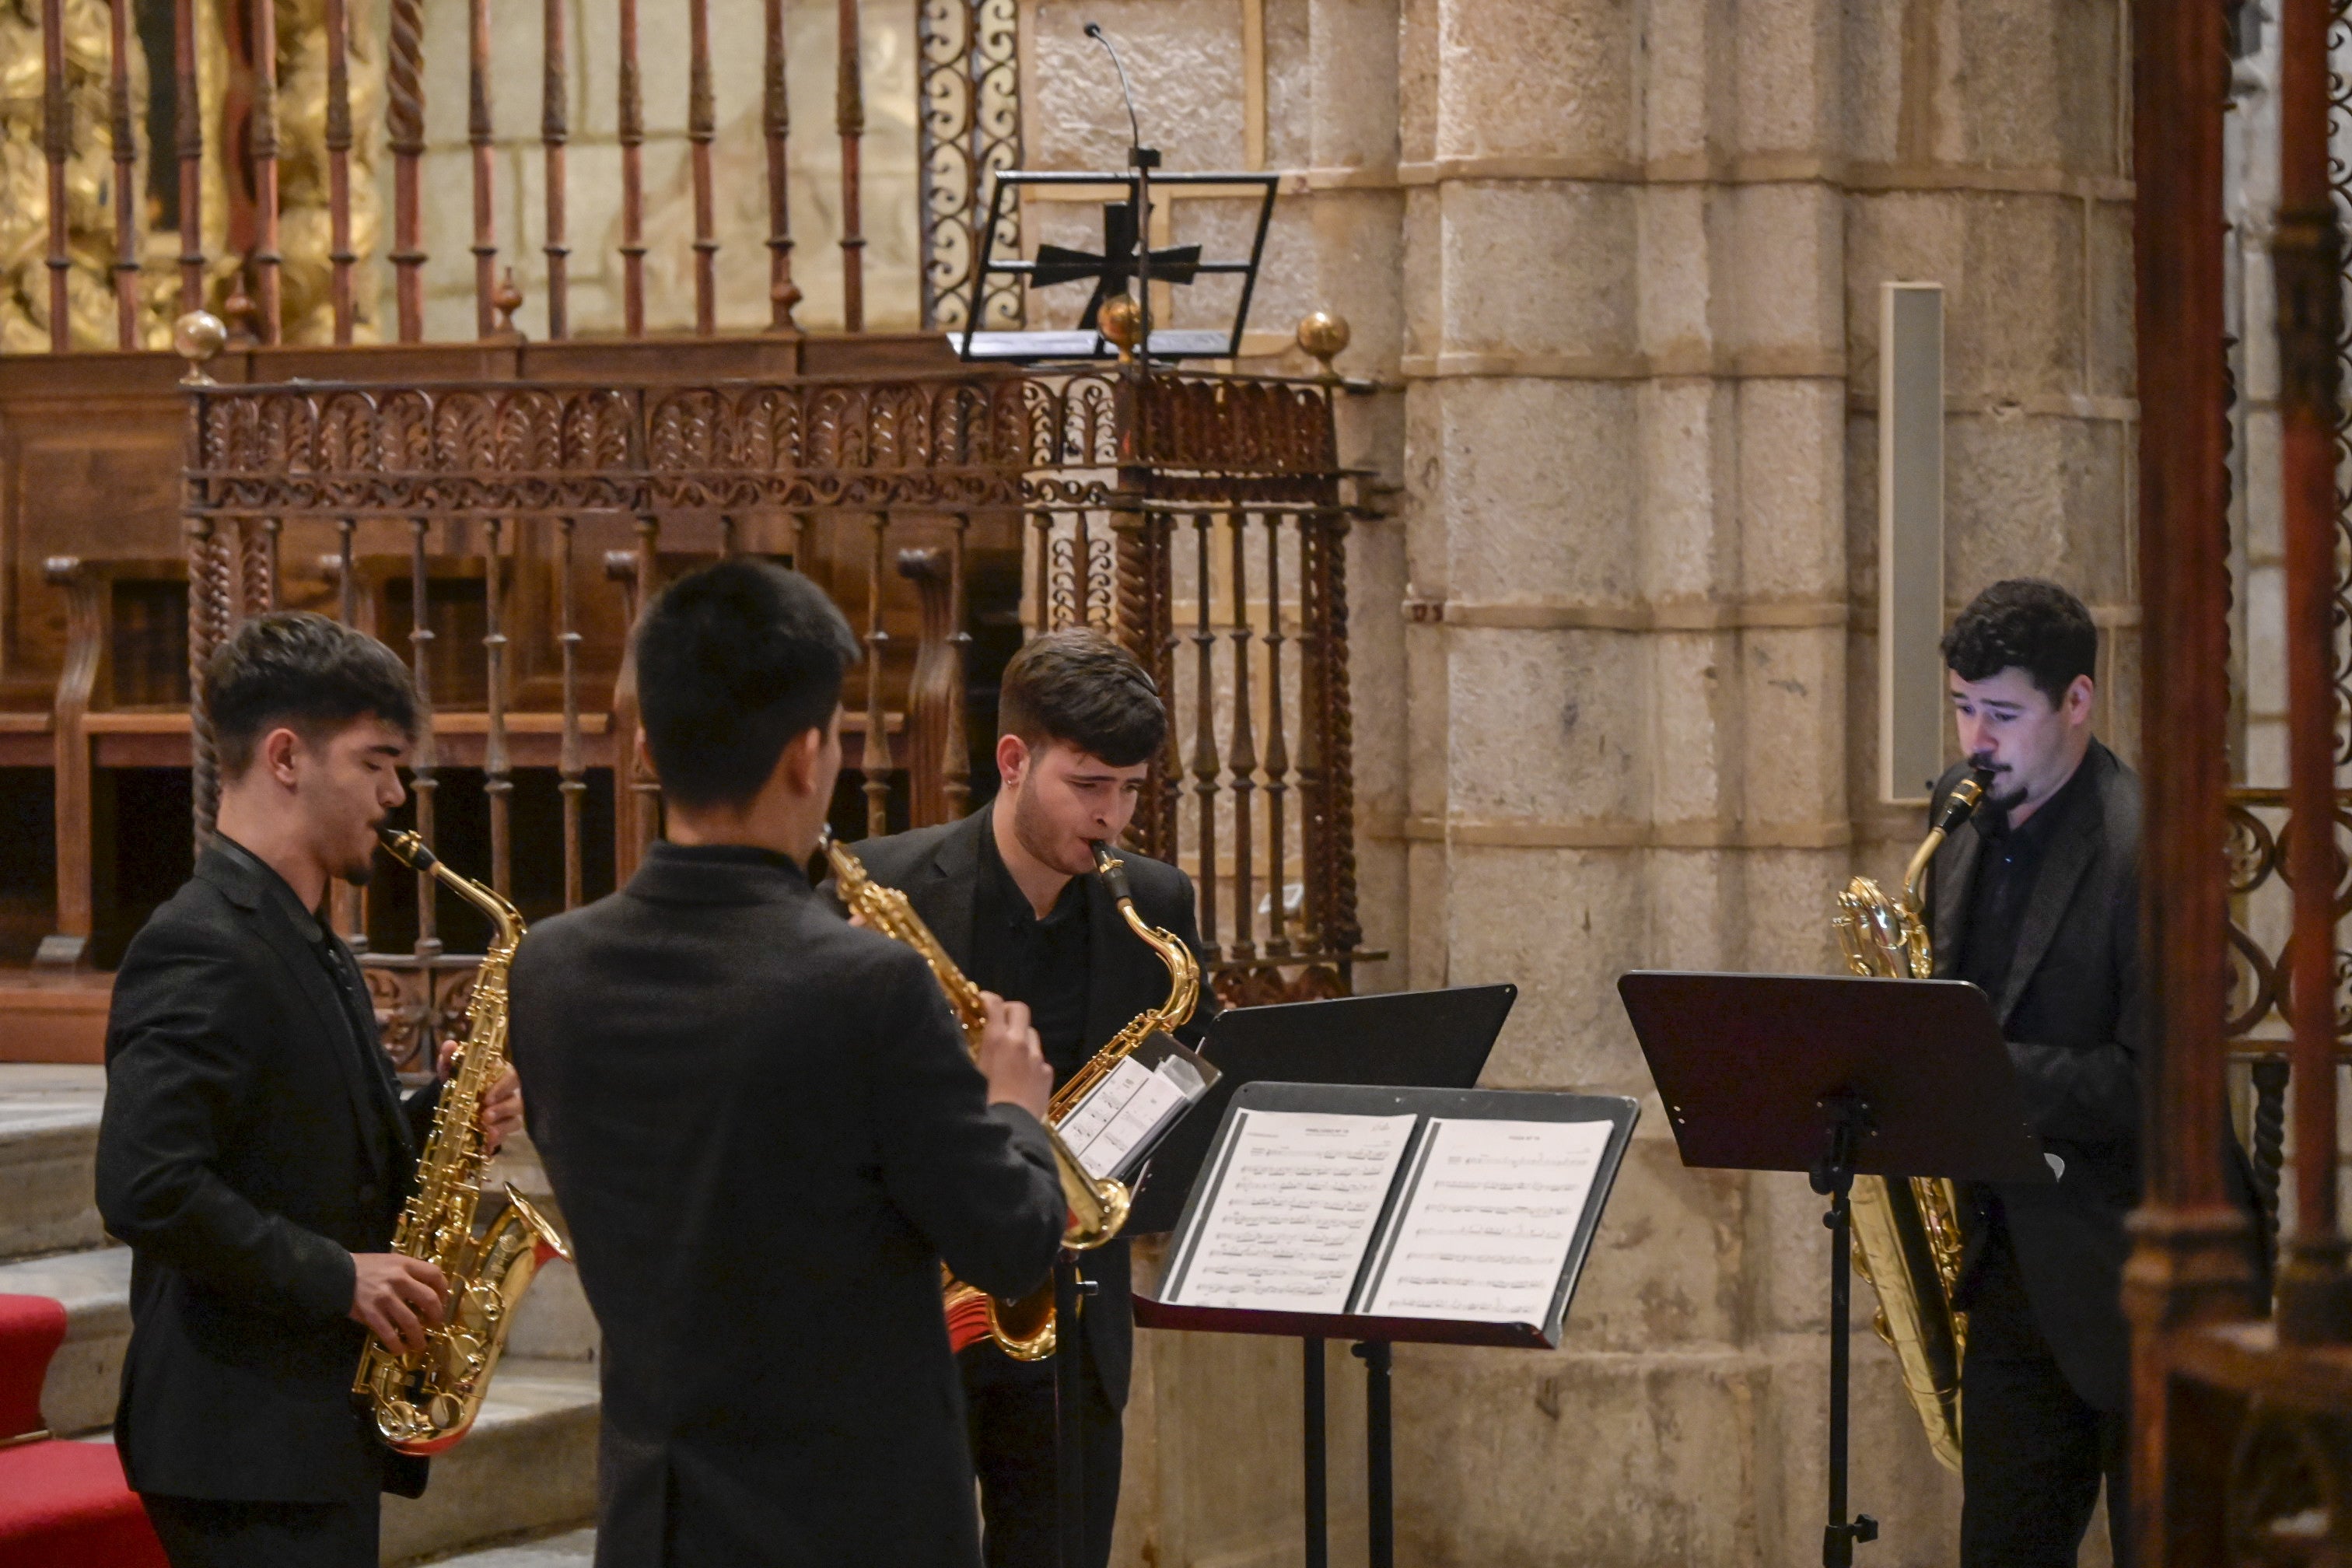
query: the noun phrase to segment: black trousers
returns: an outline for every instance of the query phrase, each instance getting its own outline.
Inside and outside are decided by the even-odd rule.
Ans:
[[[2068,1382],[2035,1323],[2004,1229],[1995,1229],[1968,1299],[1969,1322],[1962,1377],[1963,1500],[1960,1561],[1964,1568],[2073,1568],[2105,1482],[2113,1558],[2117,1568],[2128,1568],[2127,1426],[2124,1412],[2101,1410],[2084,1400]]]
[[[376,1568],[379,1549],[380,1493],[338,1504],[226,1500],[141,1494],[149,1518],[172,1568]]]
[[[985,1568],[1057,1568],[1059,1542],[1055,1361],[1019,1363],[985,1341],[961,1353],[970,1441],[980,1485]],[[1103,1568],[1109,1559],[1119,1486],[1123,1442],[1121,1414],[1108,1401],[1090,1356],[1079,1347],[1083,1389],[1087,1558],[1084,1563],[1059,1568]]]

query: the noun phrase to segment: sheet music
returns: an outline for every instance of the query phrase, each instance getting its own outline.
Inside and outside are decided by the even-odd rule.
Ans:
[[[1134,1149],[1149,1138],[1188,1101],[1187,1089],[1163,1064],[1160,1070],[1147,1069],[1131,1057],[1121,1059],[1057,1130],[1089,1173],[1098,1179],[1117,1174]],[[1197,1083],[1198,1079],[1179,1058],[1171,1059]]]
[[[1361,1309],[1371,1315],[1509,1322],[1544,1324],[1612,1131],[1608,1121],[1564,1122],[1433,1118]]]
[[[1343,1312],[1417,1120],[1412,1114],[1377,1116],[1243,1110],[1222,1161],[1209,1178],[1207,1215],[1171,1274],[1171,1300],[1191,1305],[1316,1312]]]

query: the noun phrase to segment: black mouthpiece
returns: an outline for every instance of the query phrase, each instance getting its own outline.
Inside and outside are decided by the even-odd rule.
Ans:
[[[1988,767],[1973,768],[1968,777],[1948,797],[1936,825],[1938,831],[1948,834],[1968,820],[1989,795],[1997,772]]]
[[[380,829],[379,837],[386,851],[418,873],[429,872],[437,863],[437,858],[416,834],[404,830]]]
[[[1113,854],[1107,843],[1095,844],[1095,857],[1097,869],[1117,901],[1131,901],[1131,894],[1123,860]]]

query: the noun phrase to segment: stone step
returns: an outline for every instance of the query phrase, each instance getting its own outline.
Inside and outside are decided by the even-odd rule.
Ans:
[[[111,1423],[131,1324],[128,1300],[131,1256],[128,1248],[111,1247],[0,1264],[0,1293],[47,1296],[63,1302],[68,1311],[68,1337],[51,1363],[43,1392],[43,1414],[50,1428],[60,1433],[83,1433]],[[508,1341],[508,1361],[591,1364],[596,1345],[595,1329],[572,1266],[555,1261],[541,1270],[523,1303]]]
[[[593,1529],[580,1529],[535,1538],[462,1550],[455,1553],[420,1560],[437,1568],[590,1568],[594,1557],[595,1535]]]
[[[509,1357],[502,1363],[477,1425],[464,1442],[434,1461],[431,1482],[423,1499],[385,1498],[381,1560],[384,1564],[405,1563],[480,1543],[585,1523],[594,1515],[598,1398],[595,1368],[590,1363]],[[532,1568],[541,1568],[541,1559],[523,1559]]]
[[[103,1069],[96,1067],[0,1062],[0,1260],[101,1246],[105,1238],[94,1200],[94,1160],[103,1090]]]
[[[42,1413],[48,1428],[61,1434],[83,1433],[110,1425],[131,1325],[128,1300],[131,1256],[128,1248],[111,1247],[0,1264],[0,1293],[47,1296],[61,1301],[68,1312],[67,1339],[50,1363],[42,1395]]]

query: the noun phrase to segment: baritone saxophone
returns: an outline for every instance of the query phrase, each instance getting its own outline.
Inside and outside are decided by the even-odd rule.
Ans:
[[[1966,1339],[1966,1314],[1953,1306],[1962,1249],[1956,1184],[1947,1178],[1857,1176],[1852,1184],[1851,1207],[1855,1268],[1872,1285],[1880,1303],[1873,1326],[1896,1354],[1907,1393],[1937,1458],[1955,1473],[1960,1469],[1961,1368]],[[1891,897],[1868,877],[1855,877],[1837,900],[1832,923],[1852,973],[1867,978],[1925,979],[1933,975],[1934,950],[1919,905],[1921,882],[1937,847],[1980,805],[1994,774],[1979,767],[1957,784],[1907,867],[1899,897]]]
[[[385,831],[380,835],[386,849],[404,865],[433,877],[484,913],[494,931],[467,1001],[465,1037],[439,1098],[412,1194],[399,1219],[393,1250],[436,1265],[450,1285],[442,1324],[426,1326],[424,1351],[401,1354],[370,1336],[355,1379],[354,1394],[365,1405],[383,1442],[398,1452],[420,1457],[439,1453],[464,1438],[477,1418],[522,1297],[542,1263],[572,1255],[558,1228],[509,1184],[506,1206],[478,1237],[474,1224],[487,1161],[479,1123],[480,1101],[507,1068],[509,973],[525,925],[513,905],[489,887],[451,872],[413,832]]]

